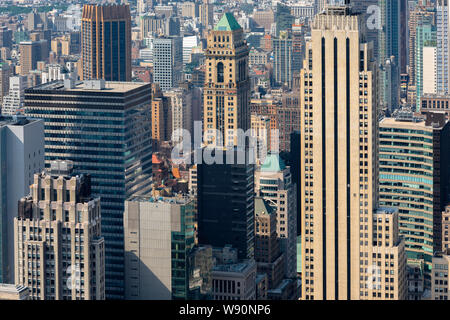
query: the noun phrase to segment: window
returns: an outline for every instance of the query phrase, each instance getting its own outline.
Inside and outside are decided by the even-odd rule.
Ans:
[[[224,67],[222,62],[219,62],[217,66],[217,82],[220,83],[224,82]]]

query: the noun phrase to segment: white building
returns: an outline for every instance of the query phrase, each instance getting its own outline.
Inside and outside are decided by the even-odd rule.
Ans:
[[[67,79],[71,76],[70,75],[65,67],[57,64],[52,64],[48,65],[47,70],[46,72],[42,72],[41,77],[41,82],[44,83],[51,82],[57,80],[63,80]]]
[[[436,47],[424,47],[423,50],[423,94],[437,94],[437,72]]]
[[[184,65],[190,62],[191,62],[191,58],[192,48],[197,47],[198,45],[198,40],[197,36],[188,36],[183,38],[183,63]]]
[[[0,125],[0,189],[2,196],[0,199],[0,223],[3,227],[0,231],[0,282],[9,283],[14,283],[14,236],[13,232],[14,220],[17,214],[18,202],[21,198],[29,193],[29,188],[33,181],[33,175],[38,172],[44,169],[44,122],[41,120],[30,120],[23,117],[14,117],[1,118]]]
[[[19,75],[18,76],[10,77],[10,81],[9,92],[6,96],[3,97],[3,103],[1,113],[3,115],[14,115],[18,112],[25,113],[23,112],[24,102],[24,91],[27,86],[27,77]]]

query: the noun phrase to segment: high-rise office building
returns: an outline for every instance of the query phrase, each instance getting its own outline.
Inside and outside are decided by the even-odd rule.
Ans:
[[[198,237],[199,244],[220,247],[230,245],[237,250],[239,259],[254,258],[254,165],[250,163],[248,151],[235,148],[227,151],[232,154],[233,163],[227,163],[229,158],[225,149],[221,155],[218,149],[204,148],[204,154],[209,153],[219,158],[222,163],[205,164],[205,163],[197,164]],[[238,156],[245,153],[245,160],[243,164],[238,163]]]
[[[178,87],[165,92],[164,96],[168,98],[170,102],[171,128],[172,132],[170,134],[176,131],[180,132],[182,129],[189,131],[193,135],[192,107],[192,92],[186,88]],[[172,141],[175,143],[179,143],[181,138],[178,133],[177,138]]]
[[[441,236],[443,241],[441,250],[434,253],[432,260],[431,292],[431,300],[450,300],[450,283],[448,280],[449,275],[450,259],[450,243],[449,239],[450,221],[450,207],[448,204],[442,214],[442,232]]]
[[[181,16],[184,17],[189,17],[195,19],[193,18],[199,17],[199,4],[196,2],[190,2],[186,1],[188,2],[182,2],[181,5]]]
[[[10,29],[6,26],[1,26],[0,29],[0,47],[2,47],[11,48],[13,43],[13,39],[12,35],[13,33],[11,29]]]
[[[432,23],[435,19],[435,12],[434,7],[426,6],[419,2],[417,6],[409,13],[408,25],[409,43],[409,63],[408,61],[409,82],[410,86],[416,86],[416,39],[417,27],[424,23]]]
[[[62,161],[53,161],[48,171],[34,175],[34,182],[30,187],[30,196],[21,198],[18,207],[18,216],[14,219],[15,283],[29,287],[31,299],[36,300],[105,300],[105,244],[101,232],[101,221],[100,198],[91,197],[90,175],[75,175],[72,171],[73,163]]]
[[[20,198],[29,193],[29,187],[33,182],[33,174],[44,169],[44,124],[42,120],[30,119],[22,117],[0,117],[0,187],[2,196],[0,202],[0,283],[14,283],[14,219],[17,215],[17,205]]]
[[[274,289],[278,287],[284,277],[286,260],[284,258],[286,253],[282,253],[280,246],[280,240],[277,235],[277,214],[275,209],[269,205],[269,202],[260,197],[255,197],[255,260],[257,263],[257,267],[258,273],[266,274],[268,279],[268,289]]]
[[[172,122],[171,107],[170,100],[164,96],[160,88],[158,83],[152,83],[152,89],[151,112],[152,138],[155,151],[157,147],[161,142],[170,140],[172,135]]]
[[[180,36],[180,22],[179,18],[175,17],[167,17],[155,14],[148,14],[140,17],[140,23],[141,37],[146,38],[153,35],[158,36]]]
[[[129,5],[112,5],[108,4],[102,5],[87,4],[83,6],[81,28],[81,33],[82,79],[86,80],[95,79],[103,79],[109,81],[131,81],[131,19]]]
[[[192,198],[181,196],[166,197],[138,196],[125,202],[124,224],[125,244],[125,298],[133,300],[156,300],[189,299],[189,265],[188,260],[189,254],[194,245],[195,236],[194,231],[194,202]]]
[[[292,64],[293,74],[299,74],[303,66],[304,55],[305,41],[305,26],[301,25],[293,25],[292,28]]]
[[[232,13],[225,13],[215,27],[208,33],[206,55],[206,71],[204,91],[204,128],[205,140],[208,144],[225,145],[237,145],[236,130],[241,129],[245,131],[250,128],[250,114],[249,110],[250,92],[250,84],[248,68],[248,61],[249,49],[244,38],[243,30],[236,20]],[[223,140],[215,136],[215,129],[222,135]]]
[[[274,79],[275,83],[279,86],[286,86],[290,89],[292,87],[293,73],[293,42],[289,35],[287,31],[280,31],[279,37],[272,39],[272,46],[274,53]]]
[[[37,62],[41,60],[41,51],[42,49],[40,41],[26,41],[19,44],[20,57],[19,61],[20,65],[20,75],[27,76],[31,70],[35,70],[37,67]]]
[[[450,5],[448,0],[437,0],[436,7],[436,59],[437,93],[448,94],[450,89],[450,79],[449,75],[450,69],[450,56],[449,52],[450,48]]]
[[[19,75],[9,78],[9,89],[8,94],[4,96],[2,102],[3,102],[1,110],[1,115],[14,115],[18,113],[23,113],[24,111],[23,106],[24,108],[24,91],[27,86],[27,77]]]
[[[285,276],[291,278],[296,278],[296,271],[297,257],[296,253],[297,231],[297,198],[296,191],[293,184],[290,169],[279,156],[274,154],[267,156],[264,163],[255,172],[255,192],[258,196],[267,201],[269,205],[275,210],[277,225],[276,227],[277,235],[280,238],[281,248],[285,255],[286,260],[285,265]]]
[[[433,258],[432,286],[431,289],[431,300],[450,300],[450,283],[448,279],[450,264],[450,252],[446,251],[448,252],[442,253],[437,253]]]
[[[450,249],[450,205],[447,205],[443,211],[442,216],[442,251],[446,251]]]
[[[377,24],[381,21],[377,19],[382,17],[377,15],[379,12],[380,16],[382,10],[380,0],[349,0],[353,11],[354,12],[361,14],[366,22],[367,29],[366,30],[366,42],[373,42],[374,53],[374,57],[377,58],[379,51],[379,35],[380,29],[378,28],[383,26]]]
[[[0,101],[3,101],[3,97],[8,94],[9,88],[9,84],[10,80],[11,70],[10,66],[6,63],[1,63],[0,66]]]
[[[404,238],[399,234],[398,209],[388,208],[378,208],[373,214],[373,243],[372,252],[368,254],[372,256],[372,263],[369,267],[370,271],[366,283],[369,290],[369,297],[365,299],[380,300],[406,300],[407,296],[407,261]]]
[[[178,86],[179,83],[182,79],[183,58],[182,54],[183,47],[182,42],[182,38],[177,36],[165,37],[155,38],[153,42],[153,82],[159,84],[161,90],[166,91]]]
[[[312,23],[311,40],[307,43],[304,69],[301,73],[301,83],[307,84],[301,92],[301,121],[303,133],[301,137],[301,185],[303,189],[301,202],[302,242],[302,298],[307,300],[372,299],[366,280],[371,274],[369,267],[372,263],[373,213],[377,204],[376,192],[377,188],[376,174],[377,170],[376,149],[377,117],[376,111],[377,101],[376,88],[377,76],[372,44],[365,42],[365,22],[360,15],[353,14],[347,6],[330,6],[324,12],[317,15]]]
[[[423,94],[424,80],[424,62],[426,62],[423,57],[424,55],[424,48],[431,46],[436,45],[436,29],[431,20],[425,20],[418,24],[416,31],[415,40],[415,73],[416,99],[415,103],[416,109],[415,109],[418,113],[420,110],[420,100]]]
[[[400,10],[399,11],[400,1],[396,0],[380,0],[379,4],[380,8],[381,28],[379,32],[378,43],[379,48],[378,57],[381,66],[381,70],[379,78],[380,82],[379,87],[382,107],[386,108],[391,111],[397,109],[399,102],[400,61],[401,57],[400,56]]]
[[[64,159],[73,161],[75,172],[91,174],[92,183],[92,194],[101,197],[102,207],[102,234],[105,238],[106,250],[106,293],[108,298],[123,298],[123,221],[124,201],[131,196],[149,191],[150,185],[152,150],[150,116],[151,84],[96,80],[77,82],[67,80],[44,84],[25,90],[25,107],[27,115],[45,120],[45,139],[46,167],[53,160]]]
[[[449,153],[448,149],[450,128],[443,113],[428,113],[425,120],[413,117],[411,112],[400,113],[397,118],[385,118],[380,122],[379,141],[379,191],[380,205],[396,207],[399,209],[399,231],[405,238],[406,250],[409,261],[419,260],[423,261],[426,286],[429,288],[433,253],[441,250],[441,222],[442,212],[448,200],[449,188]]]
[[[213,4],[210,3],[210,0],[203,0],[202,4],[199,7],[199,13],[200,21],[202,24],[207,30],[213,27],[214,23],[214,17]]]

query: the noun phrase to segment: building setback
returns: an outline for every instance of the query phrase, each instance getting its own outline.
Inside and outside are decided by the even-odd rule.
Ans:
[[[101,197],[102,213],[102,234],[105,238],[106,248],[106,293],[108,298],[123,298],[123,221],[124,201],[131,196],[146,191],[150,188],[151,162],[152,149],[151,138],[150,113],[151,84],[123,82],[106,82],[102,80],[85,81],[76,83],[67,80],[52,82],[25,90],[25,107],[27,115],[45,120],[45,140],[46,166],[49,167],[51,161],[61,159],[73,161],[75,172],[91,174],[92,183],[92,194]]]

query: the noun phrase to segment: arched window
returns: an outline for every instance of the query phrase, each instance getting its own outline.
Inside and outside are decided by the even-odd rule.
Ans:
[[[219,62],[217,65],[217,82],[220,83],[224,82],[224,66],[222,62]]]

